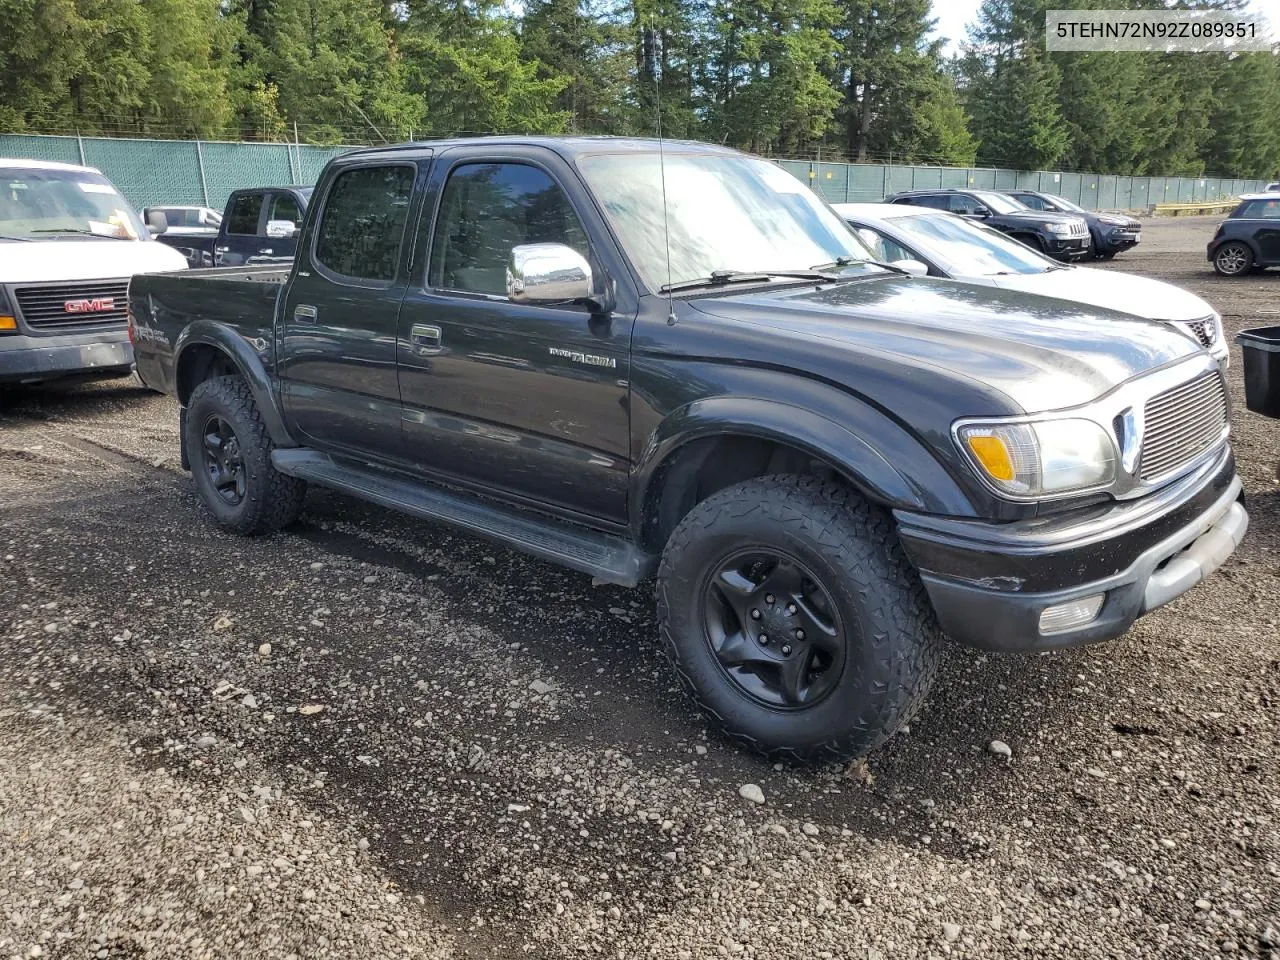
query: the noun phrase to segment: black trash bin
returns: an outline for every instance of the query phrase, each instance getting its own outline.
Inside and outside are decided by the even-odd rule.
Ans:
[[[1246,402],[1248,409],[1268,417],[1280,419],[1280,325],[1241,331],[1235,340],[1242,348],[1243,355]]]

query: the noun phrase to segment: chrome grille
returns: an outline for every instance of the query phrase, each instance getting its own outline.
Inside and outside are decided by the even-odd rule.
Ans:
[[[14,292],[21,315],[27,326],[34,330],[55,330],[125,324],[127,317],[127,302],[128,278],[118,279],[52,283],[16,287]]]
[[[1156,479],[1191,461],[1215,445],[1222,436],[1227,424],[1227,399],[1221,375],[1213,372],[1168,390],[1151,399],[1145,406],[1145,437],[1139,467],[1140,478],[1145,482]]]
[[[1187,322],[1187,328],[1202,346],[1208,348],[1213,346],[1217,339],[1217,325],[1212,317],[1204,318]]]

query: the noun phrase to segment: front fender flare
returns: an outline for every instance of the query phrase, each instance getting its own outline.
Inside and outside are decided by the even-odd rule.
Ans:
[[[228,357],[249,386],[264,423],[275,445],[281,447],[292,447],[297,445],[287,430],[281,409],[262,355],[272,349],[269,341],[247,337],[228,325],[209,320],[195,320],[185,327],[175,342],[173,354],[174,388],[178,390],[179,380],[178,376],[184,351],[198,345],[213,347]]]
[[[649,501],[655,476],[680,448],[701,438],[743,436],[770,440],[801,449],[832,466],[869,499],[886,507],[953,516],[975,516],[974,506],[957,483],[922,443],[889,417],[867,405],[851,401],[842,411],[842,423],[793,404],[750,397],[717,397],[695,401],[670,414],[651,435],[639,457],[631,493],[630,514],[639,524]]]

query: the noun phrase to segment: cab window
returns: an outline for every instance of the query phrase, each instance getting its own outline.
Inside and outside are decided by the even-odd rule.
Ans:
[[[505,297],[507,268],[514,246],[536,243],[559,243],[588,256],[588,238],[569,200],[559,185],[544,171],[532,165],[517,163],[466,163],[452,170],[443,191],[430,254],[428,284],[431,288]]]
[[[260,194],[249,194],[237,197],[231,209],[227,230],[228,234],[243,235],[256,235],[258,231],[260,215],[264,197]]]
[[[302,212],[295,197],[291,194],[285,193],[276,193],[273,198],[268,221],[286,221],[291,223],[296,227],[300,227],[302,220]]]
[[[954,194],[949,197],[949,204],[947,208],[950,212],[962,215],[970,215],[985,212],[985,206],[971,196],[960,194]]]
[[[872,252],[875,259],[885,263],[891,263],[902,260],[917,259],[913,253],[873,228],[858,226],[854,231]]]
[[[334,180],[325,200],[314,248],[314,261],[330,272],[349,278],[387,283],[394,280],[411,199],[415,170],[412,165],[386,165],[354,168],[341,173]]]
[[[1045,211],[1053,209],[1051,205],[1041,197],[1028,194],[1013,194],[1014,198],[1032,209]]]

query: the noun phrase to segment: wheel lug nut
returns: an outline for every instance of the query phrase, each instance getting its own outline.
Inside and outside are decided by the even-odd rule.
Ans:
[[[765,598],[766,602],[771,605],[775,603],[775,599],[774,595],[770,594],[766,594]]]
[[[792,652],[792,648],[790,644],[786,644],[784,643],[781,647],[781,651],[784,655],[788,655]]]
[[[789,603],[786,609],[788,614],[794,615],[797,611],[797,606],[793,603]]]
[[[795,632],[795,639],[798,641],[804,641],[806,636],[804,630],[798,628]]]
[[[750,612],[751,619],[755,620],[759,620],[761,617],[761,612],[757,609],[752,609]]]
[[[762,645],[769,645],[769,638],[767,634],[761,633],[758,638],[759,643]]]

